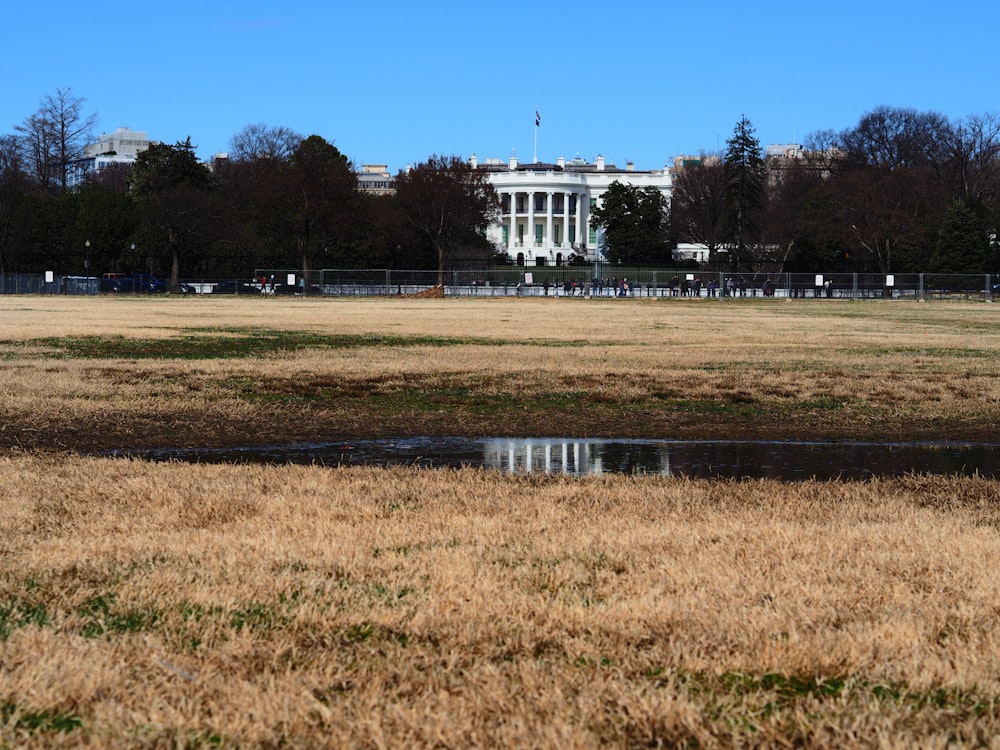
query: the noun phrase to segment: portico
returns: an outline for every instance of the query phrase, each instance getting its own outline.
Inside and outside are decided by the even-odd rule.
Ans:
[[[496,160],[488,160],[482,165],[474,154],[470,161],[471,167],[487,170],[501,203],[501,216],[499,224],[489,229],[488,236],[498,250],[520,265],[562,265],[576,258],[592,263],[604,249],[600,229],[591,225],[590,213],[610,184],[616,180],[641,186],[652,185],[664,191],[669,201],[670,193],[670,177],[668,171],[636,172],[631,164],[622,170],[607,164],[601,156],[592,164],[578,158],[568,162],[561,157],[555,164],[536,163],[520,165],[514,157],[506,164]]]

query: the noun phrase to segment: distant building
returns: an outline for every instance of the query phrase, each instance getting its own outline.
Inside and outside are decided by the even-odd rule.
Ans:
[[[365,164],[357,175],[359,191],[382,195],[390,195],[396,192],[395,182],[388,170],[387,164]]]
[[[102,155],[113,155],[126,159],[130,159],[134,161],[139,152],[158,142],[148,140],[146,131],[134,131],[126,127],[118,127],[114,133],[99,135],[96,143],[88,145],[85,150],[85,157],[92,158]]]
[[[830,177],[831,163],[844,155],[842,151],[836,149],[817,151],[804,149],[800,144],[771,144],[765,150],[765,162],[768,172],[768,181],[771,186],[779,184],[792,169],[808,170],[824,178]]]
[[[84,157],[69,164],[67,187],[76,188],[83,184],[88,175],[98,173],[112,164],[122,164],[131,165],[141,151],[158,142],[148,140],[146,131],[134,131],[126,127],[118,127],[113,133],[103,134],[98,137],[96,142],[85,147]]]
[[[514,156],[507,163],[495,158],[480,162],[475,154],[469,160],[471,168],[486,170],[501,202],[501,221],[488,230],[487,237],[497,249],[519,265],[538,266],[558,266],[578,259],[586,263],[605,259],[603,233],[591,221],[591,210],[600,204],[606,189],[615,181],[641,188],[652,187],[661,191],[669,204],[672,184],[669,169],[637,171],[631,161],[622,169],[606,162],[601,155],[592,164],[578,157],[569,161],[561,156],[555,164],[541,163],[520,164]]]

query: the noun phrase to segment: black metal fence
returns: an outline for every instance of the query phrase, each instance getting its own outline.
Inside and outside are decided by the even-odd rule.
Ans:
[[[501,266],[447,271],[440,292],[447,296],[501,297],[505,296],[699,298],[886,299],[939,299],[991,301],[1000,294],[1000,274],[748,273],[711,272],[599,264],[590,266],[534,267]],[[375,269],[320,269],[303,272],[299,269],[258,269],[251,279],[186,279],[181,286],[185,294],[324,296],[405,296],[421,294],[439,288],[438,271]],[[96,277],[64,276],[49,274],[0,274],[0,294],[60,294],[73,295],[118,294],[131,290],[127,284],[108,285]],[[154,288],[146,284],[136,290]],[[165,283],[154,287],[165,290]]]
[[[511,267],[455,270],[446,272],[443,293],[447,296],[464,296],[689,297],[712,298],[761,297],[816,299],[953,299],[989,301],[1000,294],[1000,275],[961,274],[783,273],[778,274],[713,272],[613,266],[602,264],[596,267],[522,268]],[[284,278],[288,286],[293,282],[315,294],[334,296],[377,296],[418,294],[438,285],[438,272],[431,271],[375,269],[363,270],[324,269],[303,273],[292,270],[266,271],[262,278]]]

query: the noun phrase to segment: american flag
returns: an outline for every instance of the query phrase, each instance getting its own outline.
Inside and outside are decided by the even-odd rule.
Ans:
[[[538,111],[539,110],[536,110],[535,115],[535,123],[536,127],[540,125],[540,115]]]

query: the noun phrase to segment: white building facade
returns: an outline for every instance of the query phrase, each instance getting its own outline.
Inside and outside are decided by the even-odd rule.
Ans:
[[[601,205],[604,192],[615,181],[642,189],[652,187],[661,191],[669,204],[672,186],[669,168],[652,171],[637,171],[631,162],[623,169],[607,163],[600,155],[592,164],[578,157],[567,162],[562,156],[555,164],[533,163],[520,165],[514,156],[506,163],[492,159],[481,164],[475,154],[469,162],[473,168],[486,170],[501,202],[501,220],[488,230],[487,237],[497,249],[519,265],[536,266],[559,266],[578,259],[587,263],[605,259],[602,231],[591,220],[591,209]]]
[[[86,145],[84,157],[70,164],[67,179],[68,188],[76,188],[83,184],[89,174],[95,174],[114,164],[123,164],[130,165],[135,162],[138,153],[159,142],[148,140],[146,131],[135,131],[125,127],[118,127],[113,133],[101,134],[95,143]]]

